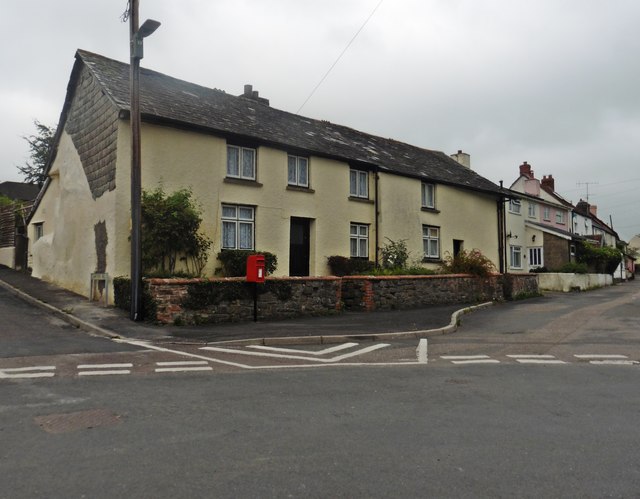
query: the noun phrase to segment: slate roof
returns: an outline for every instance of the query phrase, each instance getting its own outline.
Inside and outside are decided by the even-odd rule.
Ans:
[[[14,200],[27,201],[31,201],[36,198],[40,189],[37,184],[22,183],[18,182],[6,181],[1,183],[0,184],[0,194]]]
[[[314,155],[347,161],[355,166],[376,167],[384,171],[495,194],[502,192],[499,186],[460,164],[442,152],[424,149],[397,141],[372,135],[347,127],[290,113],[244,97],[233,96],[222,91],[201,86],[143,68],[140,77],[141,112],[143,120],[157,120],[229,136],[255,140],[266,145],[303,151]],[[129,111],[129,65],[124,63],[79,49],[75,57],[88,67],[117,107],[123,111]]]

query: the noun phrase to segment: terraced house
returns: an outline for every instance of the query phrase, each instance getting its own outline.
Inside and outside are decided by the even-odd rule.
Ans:
[[[441,152],[424,149],[324,121],[311,119],[273,108],[248,85],[239,97],[143,69],[141,75],[142,148],[142,184],[146,190],[162,185],[166,192],[189,187],[203,210],[203,230],[214,242],[206,272],[210,276],[218,265],[216,254],[225,249],[254,249],[276,253],[279,263],[277,275],[328,275],[327,257],[334,255],[376,260],[386,239],[405,240],[413,258],[428,266],[437,266],[445,254],[476,248],[500,266],[501,189],[469,168],[468,156],[461,152],[453,158]],[[130,262],[130,178],[129,65],[81,50],[76,55],[48,172],[48,179],[30,220],[32,274],[85,295],[89,294],[89,274],[128,275]]]

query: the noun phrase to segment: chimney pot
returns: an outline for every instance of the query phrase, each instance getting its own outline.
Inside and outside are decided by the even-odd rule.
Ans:
[[[546,190],[551,192],[555,192],[555,181],[552,175],[544,175],[542,180],[541,181],[541,187]]]
[[[458,150],[458,152],[454,154],[450,155],[450,157],[465,167],[470,169],[470,155],[466,153],[465,154],[462,150]]]

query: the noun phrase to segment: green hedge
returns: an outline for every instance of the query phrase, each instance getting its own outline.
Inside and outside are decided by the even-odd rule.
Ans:
[[[266,275],[270,275],[274,273],[277,267],[277,256],[273,253],[261,251],[239,250],[223,250],[216,256],[222,265],[222,275],[226,277],[242,277],[246,276],[246,263],[248,255],[253,255],[260,254],[265,256]]]
[[[113,279],[114,297],[115,306],[126,311],[130,311],[131,307],[131,281],[129,277],[120,276]],[[157,307],[155,301],[153,300],[145,285],[143,288],[142,307],[142,317],[149,320],[155,320]]]
[[[328,257],[328,262],[332,275],[341,277],[344,276],[362,274],[372,272],[375,268],[375,263],[365,259],[357,258],[350,258],[336,255]]]

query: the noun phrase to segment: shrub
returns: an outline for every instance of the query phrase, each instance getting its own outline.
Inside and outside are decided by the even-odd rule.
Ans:
[[[382,269],[405,269],[409,257],[409,252],[407,248],[405,240],[394,241],[388,238],[386,238],[389,242],[382,247],[381,250]]]
[[[433,275],[437,274],[437,271],[420,266],[414,266],[402,268],[391,268],[387,269],[381,268],[375,268],[371,270],[367,271],[363,273],[364,275],[383,276],[391,276],[414,275]]]
[[[587,264],[589,268],[599,273],[603,273],[612,274],[621,262],[622,258],[622,254],[619,249],[611,247],[599,247],[587,242],[583,242],[577,246],[577,258],[578,262]]]
[[[144,275],[155,272],[159,272],[164,275],[174,275],[178,260],[184,260],[188,273],[199,277],[208,259],[208,253],[212,243],[209,239],[198,232],[202,221],[201,210],[193,203],[191,190],[185,189],[179,190],[169,195],[165,194],[162,188],[158,188],[152,191],[143,191],[142,196],[142,215],[141,219],[142,229],[142,262]]]
[[[115,307],[125,310],[130,311],[131,307],[131,281],[129,277],[120,276],[113,278],[114,297]],[[151,296],[146,286],[144,286],[142,292],[142,314],[143,318],[147,318],[153,320],[156,316],[157,305]]]
[[[449,254],[445,255],[444,262],[440,269],[442,273],[463,274],[470,274],[478,276],[486,276],[496,271],[495,266],[492,262],[477,249],[469,251],[462,251],[454,257]]]
[[[328,264],[330,268],[331,274],[339,277],[357,274],[363,274],[370,273],[375,269],[375,263],[365,259],[357,258],[350,258],[336,255],[328,257]]]
[[[258,254],[264,255],[265,259],[265,269],[267,275],[273,274],[277,267],[277,256],[269,252],[246,250],[223,250],[216,256],[222,265],[221,274],[226,277],[241,277],[246,276],[246,261],[248,256]]]
[[[557,271],[563,273],[569,273],[584,274],[588,273],[588,266],[584,263],[579,263],[571,262],[564,265]]]

